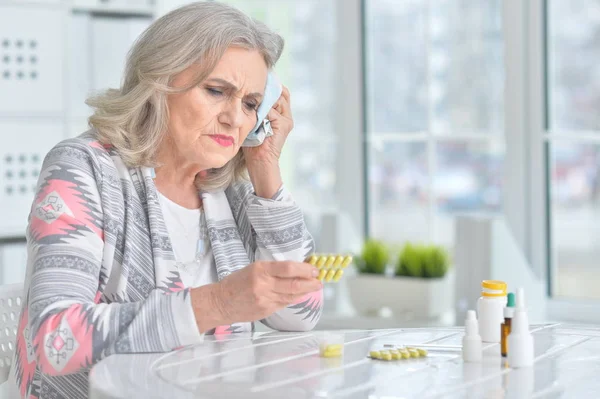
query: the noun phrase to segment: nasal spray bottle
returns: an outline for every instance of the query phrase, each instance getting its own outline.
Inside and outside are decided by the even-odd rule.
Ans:
[[[508,363],[510,367],[515,368],[529,367],[533,365],[534,357],[534,343],[532,335],[529,330],[529,324],[527,312],[525,305],[525,298],[523,288],[518,288],[516,298],[516,307],[515,314],[512,321],[511,331],[508,337]]]
[[[475,311],[473,310],[468,310],[465,322],[465,335],[462,342],[462,353],[464,362],[481,362],[482,358],[482,340],[479,334],[479,327]]]

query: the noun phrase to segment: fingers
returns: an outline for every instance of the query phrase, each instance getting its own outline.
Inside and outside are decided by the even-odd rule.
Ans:
[[[318,274],[318,269],[308,263],[287,261],[274,261],[272,262],[265,262],[264,267],[265,272],[272,277],[291,279],[295,278],[308,279],[314,279]]]
[[[290,106],[291,106],[290,93],[287,87],[283,85],[282,94],[282,95]]]
[[[276,128],[285,133],[285,138],[290,133],[294,126],[292,118],[281,114],[279,111],[273,108],[268,112],[267,118],[271,121],[271,125],[275,131]]]
[[[276,120],[283,117],[280,112],[279,112],[274,108],[272,108],[269,112],[267,116],[267,120],[268,118],[272,123],[275,119]]]
[[[278,103],[278,111],[284,116],[290,118],[292,118],[291,106],[289,102],[289,100],[282,96],[279,100]]]
[[[307,295],[305,294],[301,295],[284,294],[280,295],[279,295],[277,300],[277,304],[282,307],[286,307],[291,305],[296,304],[303,300],[303,298]]]
[[[289,105],[286,100],[282,97],[280,97],[277,102],[273,105],[272,110],[274,110],[284,117],[289,118],[291,118],[291,111]]]
[[[273,292],[280,294],[295,295],[303,295],[320,290],[323,286],[321,282],[315,278],[306,279],[300,278],[294,278],[290,279],[286,278],[275,278],[273,285]]]
[[[273,107],[273,109],[277,110],[281,115],[288,118],[292,118],[291,106],[290,95],[289,91],[284,85],[283,90],[281,95]]]

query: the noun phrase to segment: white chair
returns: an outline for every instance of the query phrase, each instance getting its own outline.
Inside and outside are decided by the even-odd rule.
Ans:
[[[18,330],[18,326],[21,309],[23,302],[23,283],[12,284],[0,286],[0,385],[7,380],[15,349]]]

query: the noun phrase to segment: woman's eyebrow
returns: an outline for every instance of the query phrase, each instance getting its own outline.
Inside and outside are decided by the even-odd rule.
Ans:
[[[206,82],[211,82],[218,83],[222,85],[235,92],[239,91],[238,87],[236,86],[232,83],[226,80],[219,78],[211,78],[206,80],[208,81]],[[253,93],[248,93],[247,96],[255,97],[258,100],[262,99],[263,95],[261,93],[255,92]]]

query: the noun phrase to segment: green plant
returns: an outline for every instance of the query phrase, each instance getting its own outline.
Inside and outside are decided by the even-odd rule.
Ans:
[[[450,259],[448,253],[443,247],[432,245],[418,245],[407,243],[403,248],[399,256],[396,264],[395,273],[398,276],[404,276],[430,278],[439,278],[444,276],[448,271],[450,264]]]
[[[444,248],[436,246],[430,246],[425,258],[424,273],[424,277],[435,278],[440,278],[444,276],[447,272],[449,268],[450,264],[449,256],[447,252]]]
[[[365,242],[361,254],[355,258],[355,265],[360,273],[373,274],[384,274],[389,260],[389,250],[383,242],[370,239]]]
[[[408,243],[403,247],[400,253],[397,263],[395,273],[396,275],[401,276],[423,277],[423,271],[422,260],[420,255],[421,251],[420,246],[415,245]]]

